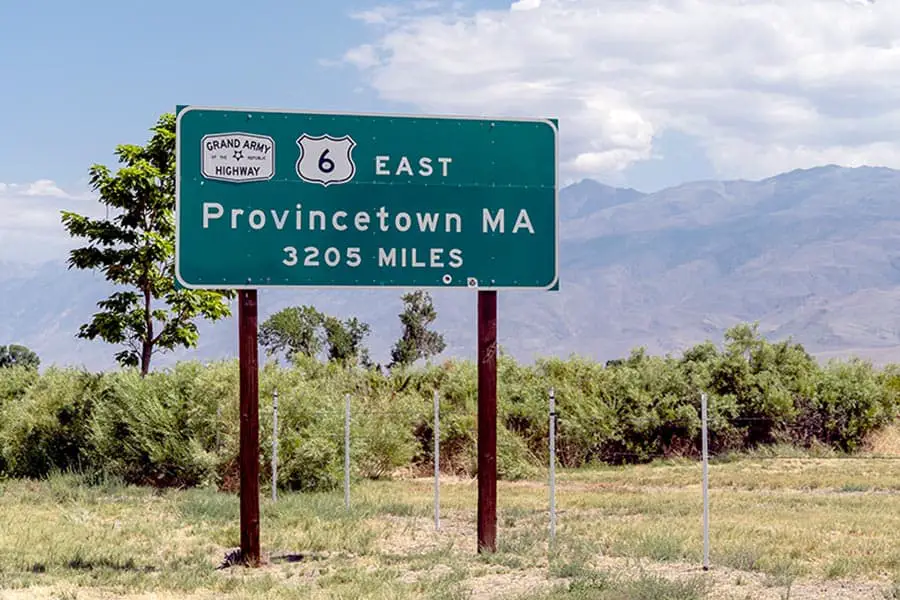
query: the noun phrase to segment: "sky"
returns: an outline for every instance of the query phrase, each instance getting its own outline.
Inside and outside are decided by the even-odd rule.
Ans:
[[[560,171],[564,183],[590,178],[647,192],[698,179],[762,178],[797,168],[826,164],[900,166],[900,2],[881,0],[423,0],[401,2],[358,0],[274,0],[261,4],[224,0],[116,0],[7,0],[0,9],[0,263],[31,264],[60,258],[70,245],[58,219],[61,208],[96,215],[103,211],[86,185],[92,163],[113,165],[116,144],[145,142],[157,117],[180,103],[320,110],[558,117],[560,124]]]

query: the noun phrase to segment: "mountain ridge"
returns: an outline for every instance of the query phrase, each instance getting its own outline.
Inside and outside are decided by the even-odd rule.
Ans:
[[[780,339],[790,336],[821,358],[849,355],[851,351],[879,363],[900,360],[900,299],[900,208],[893,200],[893,190],[900,188],[900,172],[883,167],[845,167],[827,165],[798,169],[756,181],[741,180],[689,182],[652,193],[612,187],[588,178],[560,190],[560,246],[561,288],[559,292],[503,292],[499,298],[499,343],[512,355],[527,362],[539,356],[581,354],[601,361],[619,357],[640,345],[655,353],[675,352],[708,339],[720,344],[722,331],[738,321],[759,321],[762,333]],[[91,369],[113,367],[113,347],[73,337],[110,288],[99,274],[65,270],[64,257],[25,273],[23,267],[0,263],[0,296],[7,308],[0,317],[0,343],[23,343],[38,352],[45,364],[82,364]],[[373,325],[370,343],[375,360],[385,360],[399,332],[400,290],[310,290],[260,290],[260,320],[286,305],[309,304],[338,317],[357,316]],[[475,295],[469,290],[433,290],[440,329],[449,343],[443,356],[473,357],[475,346]],[[199,349],[156,357],[156,367],[186,358],[206,360],[237,355],[236,321],[234,317],[217,324],[202,323]]]

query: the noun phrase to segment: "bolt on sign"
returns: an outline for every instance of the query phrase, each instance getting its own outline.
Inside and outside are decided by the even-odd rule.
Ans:
[[[284,286],[349,287],[463,287],[483,289],[556,289],[558,274],[558,131],[554,119],[506,119],[323,113],[186,106],[178,111],[176,133],[176,271],[178,284],[187,288],[250,289]]]

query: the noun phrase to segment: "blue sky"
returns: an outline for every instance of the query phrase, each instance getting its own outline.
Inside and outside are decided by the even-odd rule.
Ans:
[[[0,146],[0,182],[22,182],[48,177],[68,185],[83,177],[92,161],[109,161],[115,144],[130,141],[142,143],[156,116],[180,103],[227,105],[307,107],[315,109],[358,110],[385,108],[389,103],[379,102],[372,91],[361,90],[352,68],[320,65],[320,59],[339,59],[346,49],[369,36],[363,24],[347,16],[351,11],[369,8],[365,2],[316,2],[276,0],[251,8],[253,4],[239,1],[109,0],[33,0],[0,3],[0,68],[5,84],[0,99],[0,127],[5,141]]]
[[[565,183],[587,177],[648,191],[702,178],[762,178],[790,170],[827,164],[900,166],[900,3],[853,0],[345,0],[274,0],[261,4],[224,0],[83,0],[10,0],[0,3],[0,258],[39,261],[56,254],[66,241],[59,223],[59,209],[98,210],[86,190],[87,169],[95,162],[113,164],[116,143],[143,143],[158,115],[181,103],[345,111],[551,116],[560,119],[560,169]]]
[[[380,32],[354,16],[384,8],[382,2],[341,0],[327,3],[298,0],[273,0],[260,9],[236,0],[178,2],[173,0],[143,1],[91,0],[79,3],[60,0],[36,0],[0,4],[0,71],[6,84],[0,98],[0,127],[5,141],[0,146],[0,182],[19,183],[48,178],[65,187],[79,186],[93,162],[111,162],[114,145],[125,142],[142,143],[156,116],[180,103],[243,106],[306,108],[320,110],[421,112],[415,104],[379,97],[378,91],[367,85],[353,66],[339,61],[347,50],[375,40]],[[648,189],[714,174],[700,154],[677,157],[679,149],[691,149],[690,140],[676,134],[659,139],[657,145],[675,150],[667,164],[645,163],[631,170],[622,182]],[[481,0],[464,5],[470,10],[509,10],[510,1]]]

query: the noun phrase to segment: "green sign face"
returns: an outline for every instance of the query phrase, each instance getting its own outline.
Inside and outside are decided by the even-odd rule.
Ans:
[[[551,120],[341,114],[212,108],[187,106],[178,112],[176,133],[176,271],[178,284],[188,288],[229,289],[305,286],[328,287],[463,287],[483,289],[556,289],[558,265],[557,125]]]

